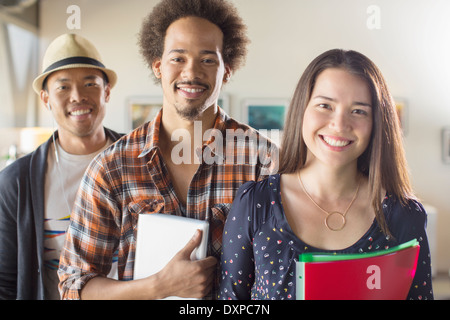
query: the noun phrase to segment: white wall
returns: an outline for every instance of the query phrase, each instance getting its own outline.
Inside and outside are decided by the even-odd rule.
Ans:
[[[292,94],[300,75],[308,63],[321,52],[333,48],[355,49],[369,56],[382,70],[395,97],[406,100],[408,105],[407,130],[405,138],[405,146],[415,189],[422,201],[433,205],[438,210],[437,233],[437,254],[433,255],[434,264],[440,270],[448,270],[450,263],[450,165],[444,165],[441,159],[441,128],[450,125],[450,78],[450,42],[448,38],[450,31],[450,1],[445,0],[233,0],[248,26],[252,42],[245,67],[237,72],[230,83],[225,88],[231,99],[231,114],[241,120],[241,103],[244,98],[289,98]],[[70,5],[78,5],[81,10],[81,29],[74,31],[90,39],[98,48],[107,66],[116,70],[120,80],[113,92],[105,122],[110,128],[121,131],[128,131],[126,104],[128,97],[145,95],[156,96],[161,95],[160,87],[154,85],[138,52],[137,35],[143,18],[150,10],[157,0],[41,0],[41,54],[52,39],[62,33],[68,32],[66,21],[70,15],[65,12]],[[380,10],[380,29],[369,30],[366,23],[373,15],[367,12],[370,5],[377,5]],[[42,107],[41,112],[41,126],[51,126],[50,116]]]

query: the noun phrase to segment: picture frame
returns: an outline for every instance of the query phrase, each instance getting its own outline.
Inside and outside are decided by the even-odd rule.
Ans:
[[[128,99],[127,103],[128,107],[127,109],[128,115],[127,120],[127,124],[130,130],[134,130],[145,123],[152,120],[155,117],[162,107],[163,103],[163,99],[162,96],[143,96],[139,97],[132,97]]]
[[[396,109],[398,117],[399,117],[400,125],[404,135],[406,135],[408,131],[408,107],[405,99],[398,98],[394,98],[395,104]]]
[[[243,102],[243,113],[242,117],[243,122],[258,130],[276,130],[283,131],[287,111],[289,107],[289,100],[282,98],[280,99],[245,99]]]
[[[231,111],[230,108],[230,99],[229,94],[225,93],[221,93],[218,100],[218,106],[224,110],[229,116]]]
[[[444,127],[442,130],[442,154],[443,162],[446,164],[450,164],[450,127]]]

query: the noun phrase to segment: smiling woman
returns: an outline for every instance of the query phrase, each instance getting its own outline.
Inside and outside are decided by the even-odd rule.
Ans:
[[[356,254],[386,249],[416,239],[420,242],[420,254],[414,281],[409,290],[408,299],[433,299],[429,250],[425,226],[426,212],[411,192],[395,105],[380,71],[366,56],[354,51],[330,50],[320,55],[309,64],[299,81],[287,115],[280,156],[280,172],[261,182],[248,182],[240,188],[224,227],[223,240],[221,299],[295,299],[295,263],[300,255],[306,252],[351,253]]]
[[[320,55],[309,64],[299,81],[288,115],[282,149],[290,151],[280,155],[280,173],[294,173],[308,166],[314,157],[323,156],[331,167],[348,160],[348,155],[356,161],[354,166],[359,174],[369,179],[370,191],[369,198],[374,207],[374,212],[381,227],[385,233],[389,234],[381,207],[381,200],[387,190],[396,195],[402,202],[414,197],[411,189],[406,161],[402,145],[401,132],[393,98],[387,88],[383,75],[376,65],[365,56],[355,51],[331,50]],[[341,139],[353,142],[344,147],[334,146]],[[354,176],[352,185],[356,188],[357,177]],[[392,163],[392,166],[382,166],[382,163]],[[330,141],[335,141],[328,145],[324,136]],[[327,149],[334,153],[325,153]],[[350,151],[342,154],[341,150]]]
[[[353,161],[356,168],[359,156],[366,150],[370,140],[372,129],[371,93],[365,80],[348,72],[344,69],[336,68],[328,68],[317,76],[314,88],[304,114],[302,133],[308,151],[305,166],[314,165],[314,159],[322,161],[329,166],[341,166]],[[338,160],[336,152],[341,154]]]

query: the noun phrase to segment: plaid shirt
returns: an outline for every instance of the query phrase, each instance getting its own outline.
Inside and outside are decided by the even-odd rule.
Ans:
[[[210,229],[209,254],[219,259],[224,223],[238,188],[245,182],[251,180],[261,180],[278,169],[278,148],[255,130],[232,119],[220,109],[209,139],[197,153],[205,155],[190,185],[186,206],[183,211],[173,188],[159,145],[159,133],[162,111],[151,121],[122,138],[95,159],[88,168],[80,187],[74,206],[64,248],[61,255],[59,271],[61,295],[63,299],[80,299],[80,291],[90,279],[99,275],[106,276],[110,270],[114,254],[118,252],[118,272],[119,280],[133,280],[133,273],[138,215],[142,213],[161,213],[184,216],[210,221]],[[215,284],[211,294],[216,297],[218,279],[217,272]]]

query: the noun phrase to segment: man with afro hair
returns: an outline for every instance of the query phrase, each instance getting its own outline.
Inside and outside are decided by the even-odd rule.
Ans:
[[[215,298],[217,293],[219,266],[217,262],[221,251],[223,226],[237,190],[246,181],[263,179],[277,167],[277,148],[254,129],[231,118],[218,105],[219,95],[223,85],[244,62],[248,43],[246,28],[236,9],[228,0],[161,0],[143,22],[139,38],[140,50],[156,81],[161,84],[163,95],[163,107],[156,117],[121,139],[92,163],[83,179],[73,212],[59,269],[61,295],[66,299],[160,299],[170,296],[197,298]],[[190,254],[200,243],[201,233],[197,232],[193,237],[160,272],[143,279],[134,279],[133,275],[138,215],[144,213],[162,213],[209,221],[208,257],[191,262]],[[118,250],[118,280],[107,279],[113,255]]]

